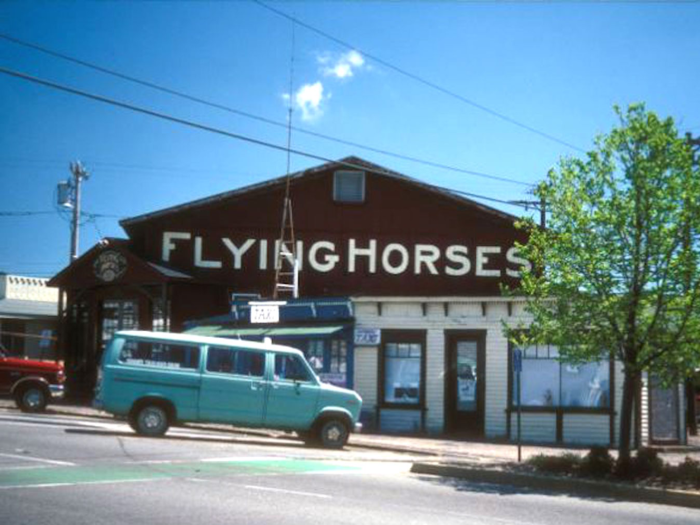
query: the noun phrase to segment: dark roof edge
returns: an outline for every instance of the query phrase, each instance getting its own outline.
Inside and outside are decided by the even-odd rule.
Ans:
[[[336,161],[329,162],[313,167],[295,172],[288,176],[292,179],[299,179],[325,170],[335,166],[367,170],[380,175],[384,175],[405,181],[442,196],[456,201],[462,204],[467,203],[502,219],[512,222],[521,219],[516,216],[481,203],[455,193],[451,190],[430,184],[354,156],[348,156]],[[118,223],[124,228],[158,217],[216,202],[247,193],[257,191],[283,183],[287,179],[287,174],[263,182],[250,185],[244,187],[188,202],[130,218],[123,219]]]
[[[286,180],[287,174],[279,177],[217,194],[152,212],[130,218],[122,219],[119,223],[123,228],[134,224],[165,215],[216,202],[242,194],[259,190],[282,183]],[[290,174],[290,178],[294,179],[324,170],[336,164],[342,163],[345,159],[339,161],[329,162],[318,166],[295,172]]]

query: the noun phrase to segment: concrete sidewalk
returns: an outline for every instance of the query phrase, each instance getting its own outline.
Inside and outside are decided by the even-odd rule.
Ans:
[[[518,455],[518,447],[511,443],[455,440],[447,438],[369,434],[352,434],[349,441],[350,446],[397,452],[404,452],[416,455],[424,455],[428,459],[456,463],[463,463],[475,465],[495,465],[516,462]],[[113,416],[90,406],[60,401],[48,406],[47,413],[51,414],[97,418],[112,420]],[[700,461],[700,439],[696,437],[688,447],[673,447],[668,450],[661,450],[660,456],[668,463],[675,464],[683,461],[687,456]],[[191,423],[186,427],[270,437],[289,437],[289,433],[279,431],[262,429],[238,429],[228,425],[201,424]],[[522,445],[522,461],[539,454],[561,455],[567,452],[583,456],[588,452],[588,448],[569,448],[531,445]],[[7,397],[2,397],[0,401],[0,408],[17,410],[14,401]]]

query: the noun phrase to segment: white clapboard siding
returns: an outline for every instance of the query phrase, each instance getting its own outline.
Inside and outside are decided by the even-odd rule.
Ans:
[[[421,430],[421,410],[381,409],[380,414],[380,431],[387,433],[419,433]]]
[[[426,430],[432,434],[438,434],[444,431],[445,377],[444,369],[445,363],[445,335],[443,330],[430,329],[427,333],[426,376],[426,405],[427,409],[426,420]]]
[[[353,306],[356,318],[364,319],[378,317],[379,313],[377,303],[354,303]]]
[[[426,330],[426,430],[430,433],[439,433],[444,430],[445,376],[445,330],[486,330],[486,353],[485,436],[492,438],[504,438],[507,433],[508,369],[508,344],[503,332],[502,320],[506,319],[514,326],[528,321],[521,306],[517,310],[520,315],[508,317],[508,303],[504,301],[469,302],[456,300],[434,301],[412,301],[401,298],[383,298],[376,301],[354,301],[354,308],[357,327],[387,330]],[[357,347],[356,352],[355,384],[368,410],[371,403],[378,404],[378,348],[369,353],[367,347]],[[381,410],[380,422],[383,432],[386,423],[393,432],[405,426],[407,432],[413,431],[412,425],[417,421],[420,427],[420,411]],[[514,303],[512,310],[515,315],[518,303]]]
[[[644,373],[642,377],[641,402],[641,445],[650,445],[650,430],[649,407],[649,390],[650,384],[648,374]]]
[[[354,388],[363,399],[363,411],[373,411],[378,402],[378,347],[371,347],[357,346],[354,352]]]
[[[680,444],[687,445],[687,433],[688,433],[686,425],[687,424],[686,417],[687,401],[685,393],[685,388],[682,382],[678,386],[678,396],[679,401],[678,405],[679,435]]]
[[[549,414],[523,413],[521,421],[521,438],[523,442],[540,443],[556,443],[556,417],[555,413]],[[517,439],[517,413],[513,412],[511,416],[511,440]]]
[[[614,433],[613,440],[613,445],[615,446],[619,445],[619,431],[620,427],[622,400],[624,381],[624,368],[621,362],[617,361],[614,364],[614,392],[612,393],[614,401],[614,412],[615,412],[613,429]]]
[[[563,441],[568,444],[610,446],[610,416],[607,414],[565,414],[563,416]]]
[[[469,302],[471,303],[451,303],[449,306],[449,316],[453,318],[466,317],[472,317],[483,318],[483,311],[480,303]]]
[[[487,333],[486,341],[485,372],[486,381],[485,408],[485,435],[490,438],[505,437],[507,432],[508,384],[509,371],[508,362],[508,342],[504,334],[499,320],[497,324],[491,324]]]
[[[399,303],[390,302],[382,304],[382,316],[389,318],[397,317],[410,318],[420,318],[424,317],[422,304],[418,303]]]

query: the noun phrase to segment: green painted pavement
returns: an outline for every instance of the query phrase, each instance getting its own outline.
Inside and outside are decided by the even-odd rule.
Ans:
[[[271,459],[269,460],[177,462],[169,463],[144,463],[111,465],[35,468],[0,471],[0,489],[32,487],[48,485],[65,485],[99,483],[117,483],[121,482],[194,477],[210,477],[240,475],[257,475],[294,474],[316,472],[358,470],[358,467],[328,462],[285,459],[281,460]]]

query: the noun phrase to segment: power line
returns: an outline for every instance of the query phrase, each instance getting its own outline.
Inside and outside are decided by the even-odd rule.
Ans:
[[[218,177],[263,177],[264,175],[256,173],[231,172],[216,168],[202,169],[168,166],[162,166],[127,164],[95,160],[88,158],[86,162],[99,168],[101,173],[105,171],[126,170],[141,172],[161,171],[166,173],[152,175],[172,177],[186,177],[185,173],[190,173],[214,175]],[[10,169],[21,169],[17,167],[26,164],[30,165],[63,166],[66,162],[57,160],[45,159],[0,158],[0,165]],[[183,175],[177,175],[172,172],[181,172]],[[29,168],[32,169],[42,169],[40,168]]]
[[[30,216],[45,215],[54,214],[54,211],[0,211],[0,216],[4,217],[25,216]]]
[[[290,124],[257,115],[198,97],[152,82],[148,81],[90,62],[61,53],[36,44],[21,40],[6,34],[0,33],[0,38],[18,45],[33,49],[51,56],[133,83],[196,103],[224,111],[271,125],[287,129]],[[518,180],[477,171],[453,166],[362,144],[298,127],[292,126],[291,130],[310,136],[399,159],[449,171],[476,176],[478,177],[526,186],[534,186],[534,184]],[[290,103],[293,103],[293,94],[290,92]]]
[[[10,217],[48,215],[52,215],[56,213],[56,211],[0,211],[0,216]],[[87,212],[81,212],[81,216],[85,217],[89,220],[93,220],[96,218],[108,218],[123,219],[124,216],[104,214],[93,213]]]
[[[271,6],[260,0],[251,0],[256,4],[321,36],[347,49],[354,50],[376,62],[404,76],[420,83],[455,99],[478,109],[493,116],[544,138],[585,154],[585,150],[545,132],[521,122],[515,119],[465,97],[436,83],[391,63],[375,55],[336,37],[285,12]]]
[[[364,170],[366,167],[349,162],[335,160],[316,154],[276,144],[191,121],[131,104],[63,85],[2,67],[0,67],[0,73],[54,89],[143,114],[173,123],[227,137],[284,152],[288,151],[299,156],[328,163],[333,163],[356,169]],[[435,185],[427,184],[432,187],[444,191],[461,194],[494,202],[523,207],[521,204],[465,192],[458,192]],[[381,174],[382,170],[373,169],[373,171]]]

